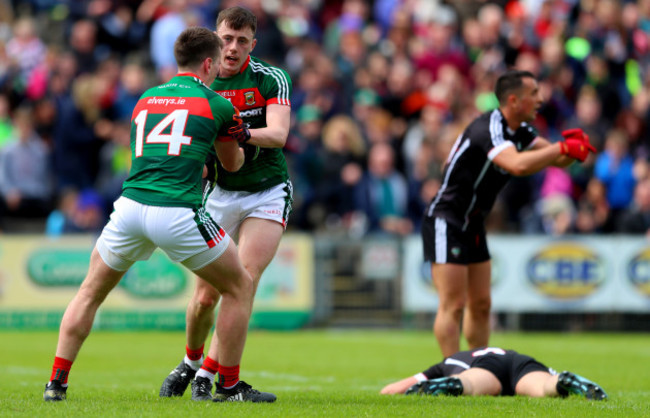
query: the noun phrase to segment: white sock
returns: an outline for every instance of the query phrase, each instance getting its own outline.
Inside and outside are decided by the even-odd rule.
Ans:
[[[191,367],[194,371],[199,370],[202,365],[204,357],[203,356],[198,360],[190,360],[187,354],[184,358],[184,363]]]
[[[195,376],[195,378],[199,377],[203,377],[209,379],[212,385],[213,383],[214,385],[215,374],[213,374],[202,368],[200,369],[199,369]]]

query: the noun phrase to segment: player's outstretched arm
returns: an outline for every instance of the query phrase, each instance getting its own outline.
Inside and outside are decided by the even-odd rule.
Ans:
[[[576,161],[576,160],[566,155],[561,154],[550,164],[557,167],[566,167],[570,165]],[[554,145],[549,141],[542,137],[537,137],[531,149],[535,150],[536,149],[540,149]]]
[[[267,126],[263,128],[250,129],[251,138],[247,143],[265,148],[283,148],[286,143],[290,127],[290,118],[291,110],[290,106],[277,104],[269,104],[266,109],[266,122]]]
[[[388,395],[399,394],[405,394],[406,390],[418,382],[418,380],[413,376],[411,376],[396,382],[386,385],[380,392],[380,394]]]
[[[492,159],[493,163],[511,174],[515,176],[524,176],[533,174],[552,164],[561,154],[560,144],[551,144],[548,146],[528,151],[519,152],[514,145],[502,150]]]

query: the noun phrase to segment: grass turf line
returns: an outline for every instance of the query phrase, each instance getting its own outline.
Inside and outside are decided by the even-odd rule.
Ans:
[[[161,399],[157,395],[162,380],[184,355],[184,334],[179,332],[92,332],[71,371],[67,401],[53,404],[42,402],[42,391],[50,374],[57,336],[56,332],[0,331],[0,377],[0,416],[196,416],[215,413],[230,416],[298,417],[321,416],[377,417],[426,415],[482,417],[525,416],[650,416],[650,353],[647,334],[539,334],[497,333],[492,336],[491,345],[515,349],[532,356],[559,371],[567,369],[593,380],[603,386],[610,398],[608,402],[589,402],[579,398],[559,399],[533,399],[518,397],[477,397],[473,398],[382,396],[377,393],[385,384],[423,370],[441,358],[432,333],[423,331],[308,330],[296,332],[250,332],[243,361],[241,377],[256,388],[278,394],[276,404],[223,404],[191,402],[189,390],[183,398]]]

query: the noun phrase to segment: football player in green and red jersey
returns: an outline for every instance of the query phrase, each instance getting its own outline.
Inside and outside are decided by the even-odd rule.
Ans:
[[[217,77],[210,87],[231,102],[240,110],[244,124],[231,132],[245,150],[246,159],[243,166],[236,174],[228,172],[221,164],[217,164],[216,184],[207,198],[206,209],[238,243],[239,257],[252,278],[256,289],[262,274],[275,255],[291,209],[292,187],[282,149],[286,142],[290,125],[290,97],[292,86],[290,78],[284,70],[270,65],[250,55],[256,44],[257,19],[253,13],[241,7],[231,7],[219,13],[216,24],[216,32],[222,42],[223,49]],[[187,311],[187,341],[185,357],[163,382],[160,392],[161,397],[182,396],[188,385],[192,380],[192,400],[211,400],[214,377],[222,362],[217,350],[222,341],[213,336],[207,357],[203,358],[204,344],[214,320],[214,311],[221,294],[206,281],[198,280]],[[228,398],[230,390],[220,380],[216,385],[214,399]]]
[[[213,146],[224,170],[236,171],[243,165],[244,154],[238,143],[227,137],[227,130],[242,131],[241,122],[236,126],[237,113],[233,105],[208,87],[217,74],[220,46],[220,39],[209,29],[193,27],[181,32],[174,46],[174,53],[180,72],[167,83],[147,90],[136,104],[131,123],[131,146],[133,163],[128,179],[124,182],[122,194],[114,204],[115,209],[97,241],[91,257],[88,273],[79,290],[68,306],[63,317],[51,377],[44,391],[44,401],[61,401],[66,399],[68,375],[73,362],[90,332],[97,309],[135,261],[148,259],[157,246],[163,249],[171,260],[181,263],[219,290],[221,301],[216,329],[221,339],[218,350],[221,367],[218,373],[231,388],[229,400],[273,401],[275,396],[258,392],[239,379],[239,366],[245,343],[254,292],[253,280],[238,258],[236,245],[204,208],[200,182],[206,157]]]

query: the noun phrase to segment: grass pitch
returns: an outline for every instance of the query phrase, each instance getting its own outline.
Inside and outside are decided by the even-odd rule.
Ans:
[[[179,332],[93,332],[86,342],[70,373],[67,402],[45,403],[42,398],[44,386],[50,375],[57,337],[57,332],[0,332],[0,416],[156,416],[184,417],[205,415],[279,417],[330,416],[334,417],[437,416],[517,417],[540,416],[590,417],[595,416],[650,417],[650,354],[648,334],[493,334],[491,345],[514,349],[532,356],[559,371],[567,369],[594,380],[604,388],[611,399],[605,402],[590,402],[579,398],[559,399],[534,399],[519,397],[415,397],[378,395],[379,390],[386,384],[421,371],[441,359],[433,334],[422,331],[309,330],[294,332],[272,332],[254,331],[250,332],[242,366],[241,377],[256,388],[276,393],[279,400],[273,404],[225,404],[191,402],[189,390],[182,398],[160,399],[158,393],[162,380],[184,355],[184,334]]]

